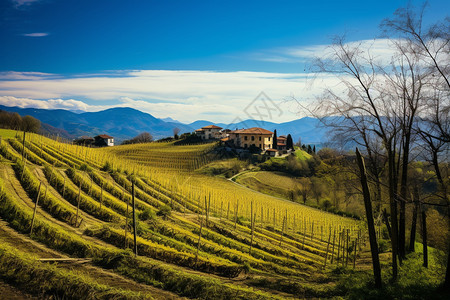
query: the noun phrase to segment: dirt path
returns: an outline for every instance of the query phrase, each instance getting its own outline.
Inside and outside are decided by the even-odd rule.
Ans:
[[[39,299],[39,298],[29,295],[10,285],[0,280],[0,295],[1,299],[16,300],[24,300],[35,299]]]

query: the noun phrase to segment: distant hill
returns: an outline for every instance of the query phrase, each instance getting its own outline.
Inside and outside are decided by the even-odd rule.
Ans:
[[[227,128],[231,130],[254,127],[260,127],[272,131],[276,129],[278,135],[284,135],[291,134],[294,142],[297,142],[300,137],[303,143],[312,144],[320,144],[326,141],[326,129],[320,126],[320,123],[318,119],[309,117],[305,117],[293,121],[281,123],[277,123],[265,121],[251,120],[247,120],[236,123],[227,124],[221,123],[216,123],[209,121],[201,120],[188,124],[191,127],[197,129],[207,125],[214,124],[223,128]]]
[[[51,110],[0,106],[0,109],[16,112],[23,116],[30,115],[38,119],[42,122],[65,131],[72,137],[78,137],[83,135],[92,136],[104,133],[113,136],[117,142],[134,137],[140,133],[146,131],[150,132],[154,138],[160,138],[174,135],[172,130],[176,127],[180,129],[180,133],[193,131],[194,129],[186,125],[179,123],[168,123],[156,118],[149,114],[130,108],[113,108],[98,112],[75,113],[65,110]]]
[[[253,120],[246,120],[236,123],[228,124],[215,122],[204,120],[199,120],[189,124],[183,124],[171,118],[160,119],[148,114],[132,108],[114,108],[96,112],[90,112],[76,113],[62,109],[52,110],[30,108],[8,107],[0,105],[0,109],[16,112],[23,116],[30,115],[40,120],[43,124],[44,132],[55,134],[68,138],[74,138],[85,135],[89,136],[93,136],[104,133],[113,136],[118,144],[125,139],[129,139],[145,131],[150,132],[155,139],[172,136],[174,128],[179,128],[181,133],[192,132],[196,129],[212,124],[233,130],[254,127],[260,127],[272,131],[276,128],[278,135],[284,135],[291,134],[295,143],[301,137],[302,143],[313,144],[318,144],[323,143],[326,139],[326,129],[318,127],[320,121],[314,118],[307,117],[292,121],[281,123]]]

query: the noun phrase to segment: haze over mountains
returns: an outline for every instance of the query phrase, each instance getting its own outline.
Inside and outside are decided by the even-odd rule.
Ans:
[[[172,136],[174,128],[179,128],[181,133],[190,132],[207,125],[214,124],[221,127],[231,129],[241,128],[260,127],[272,131],[276,128],[278,135],[287,134],[291,134],[295,142],[301,137],[302,143],[309,143],[313,144],[324,142],[326,130],[318,126],[320,122],[314,118],[306,117],[289,122],[277,123],[265,121],[251,120],[247,120],[232,124],[216,123],[212,120],[199,120],[186,125],[171,118],[160,119],[148,114],[132,108],[114,108],[96,112],[87,112],[77,113],[63,109],[53,110],[31,108],[9,107],[0,105],[1,110],[16,112],[22,116],[27,115],[33,116],[41,121],[43,130],[48,133],[58,134],[70,139],[76,138],[83,135],[92,136],[105,133],[115,137],[117,143],[135,136],[142,132],[150,132],[155,139]]]

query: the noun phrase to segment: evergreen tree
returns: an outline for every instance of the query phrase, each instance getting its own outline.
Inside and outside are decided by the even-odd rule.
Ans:
[[[292,136],[289,134],[288,134],[286,142],[287,150],[293,149],[294,147],[293,148],[293,143]]]
[[[275,128],[273,136],[273,143],[272,147],[273,149],[277,149],[277,132]]]

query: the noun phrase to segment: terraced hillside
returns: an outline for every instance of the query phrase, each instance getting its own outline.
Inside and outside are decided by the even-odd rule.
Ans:
[[[61,143],[38,135],[27,134],[24,142],[22,132],[16,138],[14,132],[1,130],[0,163],[0,277],[3,285],[34,295],[89,299],[108,298],[129,299],[152,298],[159,299],[190,298],[213,299],[269,299],[303,297],[328,297],[343,294],[342,289],[336,288],[334,275],[329,271],[338,265],[366,269],[368,254],[365,243],[366,235],[364,227],[356,221],[251,191],[224,179],[200,175],[193,171],[214,158],[208,154],[215,144],[176,146],[171,143],[156,143],[95,149]]]

